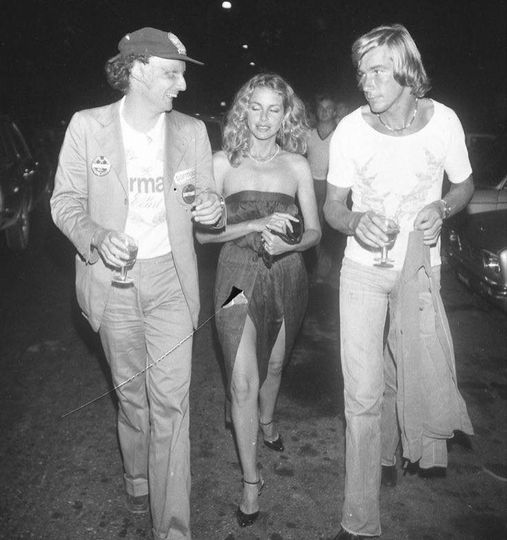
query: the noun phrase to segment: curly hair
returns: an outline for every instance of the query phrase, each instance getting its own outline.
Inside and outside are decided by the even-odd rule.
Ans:
[[[283,99],[284,119],[277,134],[276,141],[283,150],[302,154],[306,152],[306,137],[308,129],[305,106],[289,84],[279,75],[272,73],[262,73],[254,76],[242,86],[235,96],[233,103],[226,116],[223,135],[223,149],[233,167],[237,167],[250,150],[250,132],[247,122],[247,111],[251,97],[255,89],[260,87],[270,89],[279,94]]]
[[[135,60],[147,65],[150,57],[147,55],[135,53],[131,53],[124,56],[119,54],[109,59],[106,63],[104,67],[106,74],[107,80],[112,88],[125,94],[128,92],[130,84],[130,76]]]
[[[431,86],[429,78],[423,65],[420,53],[411,35],[403,25],[399,24],[379,26],[357,39],[352,46],[352,61],[356,69],[364,55],[374,48],[384,45],[388,47],[392,55],[394,70],[394,78],[400,85],[412,88],[412,93],[417,97],[421,98],[430,90]]]

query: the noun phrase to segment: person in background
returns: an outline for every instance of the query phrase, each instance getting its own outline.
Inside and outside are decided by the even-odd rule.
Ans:
[[[440,296],[440,268],[439,237],[443,221],[466,206],[474,190],[463,129],[455,113],[443,104],[425,97],[430,85],[417,47],[407,30],[401,24],[375,28],[355,41],[351,52],[359,85],[368,103],[344,118],[336,129],[331,141],[327,196],[324,211],[328,224],[348,236],[340,283],[340,331],[346,426],[345,493],[340,531],[334,540],[375,537],[381,534],[379,503],[380,485],[396,485],[396,451],[401,433],[404,458],[427,472],[447,465],[446,439],[452,437],[454,430],[473,433],[464,402],[457,388],[454,356],[449,328]],[[445,171],[450,181],[450,190],[442,199],[442,182]],[[387,309],[390,323],[387,347],[383,349]],[[352,210],[347,209],[347,198],[352,193]]]
[[[320,94],[315,98],[316,123],[309,133],[307,145],[307,157],[313,179],[319,218],[322,227],[324,221],[323,210],[326,193],[326,184],[329,161],[329,143],[332,135],[337,124],[337,103],[331,94]]]
[[[314,282],[322,282],[326,280],[331,271],[334,250],[332,245],[334,238],[327,238],[334,235],[326,234],[323,210],[327,190],[326,185],[329,162],[329,144],[337,124],[348,112],[347,105],[343,102],[337,102],[330,93],[323,93],[316,96],[315,101],[316,124],[309,132],[307,147],[307,157],[313,179],[320,225],[324,233],[321,243],[314,248],[315,260],[311,264],[315,267],[311,270]]]
[[[222,207],[220,197],[214,191],[209,140],[203,123],[173,110],[173,101],[186,89],[185,72],[187,62],[201,63],[187,56],[183,43],[172,33],[150,28],[143,28],[124,35],[118,46],[119,53],[106,63],[107,82],[125,95],[120,101],[103,107],[77,112],[69,124],[60,154],[51,204],[54,222],[76,247],[76,286],[78,303],[93,329],[98,331],[117,391],[118,403],[118,434],[123,460],[127,507],[133,514],[151,511],[154,540],[190,540],[189,393],[192,341],[188,337],[198,322],[199,304],[197,269],[193,241],[194,224],[211,227],[221,227]]]
[[[200,242],[225,242],[219,257],[215,290],[216,323],[225,361],[232,407],[232,418],[243,475],[243,493],[235,515],[241,527],[252,525],[259,515],[258,497],[264,484],[257,462],[257,440],[260,425],[264,444],[273,451],[284,452],[284,445],[274,420],[274,414],[283,368],[287,361],[305,312],[307,301],[307,278],[301,252],[317,244],[321,235],[311,175],[307,160],[302,155],[306,149],[306,130],[304,106],[287,82],[277,74],[259,74],[250,79],[238,92],[226,118],[222,151],[214,155],[213,166],[217,188],[226,199],[228,228],[220,234],[198,232]],[[233,287],[242,290],[247,301],[221,310]]]

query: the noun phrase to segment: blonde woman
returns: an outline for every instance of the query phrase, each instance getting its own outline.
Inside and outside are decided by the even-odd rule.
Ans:
[[[253,525],[259,514],[258,496],[264,483],[257,465],[257,440],[260,425],[265,446],[275,451],[284,451],[284,445],[273,419],[283,369],[302,321],[307,302],[307,278],[301,252],[317,244],[321,235],[311,173],[305,157],[307,129],[304,106],[287,82],[276,74],[261,74],[253,77],[238,92],[226,119],[223,150],[215,154],[213,166],[217,188],[225,198],[228,215],[227,229],[220,234],[200,233],[197,238],[202,242],[225,242],[219,258],[215,296],[217,310],[221,307],[234,287],[243,290],[248,302],[218,311],[217,328],[224,355],[232,407],[232,418],[243,475],[243,494],[236,513],[239,526]]]

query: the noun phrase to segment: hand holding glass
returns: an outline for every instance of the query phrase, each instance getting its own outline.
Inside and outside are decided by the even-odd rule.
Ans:
[[[187,189],[182,191],[182,197],[185,203],[190,206],[194,220],[199,227],[213,229],[218,232],[219,231],[218,224],[222,223],[221,230],[225,226],[224,213],[224,206],[217,194],[205,189],[200,189],[193,186],[186,186]],[[204,205],[199,211],[195,211],[197,206]],[[221,211],[217,218],[217,209]]]
[[[384,232],[388,238],[388,240],[381,248],[381,254],[380,259],[376,259],[377,262],[373,265],[375,266],[387,268],[393,268],[393,263],[392,265],[393,260],[388,258],[388,250],[392,248],[396,240],[397,235],[400,231],[398,223],[395,219],[382,216],[384,227]]]
[[[185,183],[181,188],[181,198],[182,206],[187,210],[193,211],[195,208],[202,200],[205,196],[206,191],[204,191],[194,183]]]
[[[119,270],[115,272],[112,279],[112,283],[118,286],[122,286],[123,287],[133,285],[133,279],[127,276],[127,271],[133,267],[137,257],[138,247],[134,239],[124,233],[120,233],[118,236],[122,242],[126,252],[124,257],[122,257],[124,261],[123,265],[119,267]]]

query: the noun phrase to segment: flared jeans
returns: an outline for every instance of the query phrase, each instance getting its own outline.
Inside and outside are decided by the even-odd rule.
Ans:
[[[341,527],[354,534],[368,536],[377,536],[381,534],[379,503],[381,466],[395,464],[394,455],[399,442],[399,431],[396,413],[396,366],[391,354],[386,348],[386,320],[388,309],[396,309],[396,288],[401,272],[396,270],[363,265],[345,258],[342,265],[340,284],[340,318],[341,360],[344,383],[344,396],[346,428],[345,488]],[[435,465],[446,466],[447,460],[445,441],[428,440],[424,458],[428,462],[426,466]],[[433,267],[433,278],[436,286],[440,286],[440,267]]]

